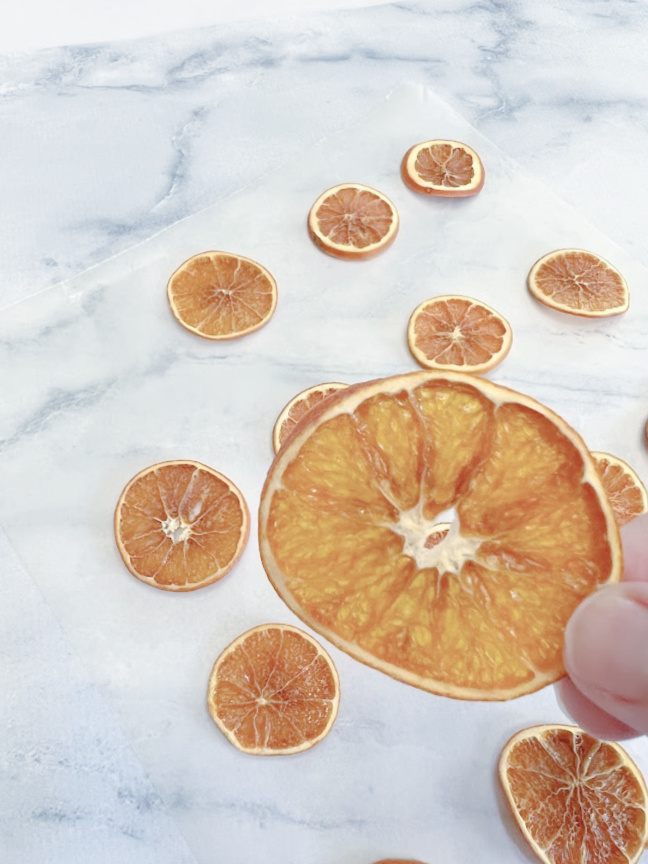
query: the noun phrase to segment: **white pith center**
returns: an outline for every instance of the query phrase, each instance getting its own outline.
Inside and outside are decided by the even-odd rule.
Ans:
[[[161,527],[167,537],[171,539],[173,544],[183,542],[191,537],[191,527],[184,522],[180,517],[169,517],[161,523]]]
[[[475,560],[477,551],[482,543],[480,539],[462,536],[459,532],[459,522],[452,509],[437,515],[432,521],[423,516],[422,505],[418,504],[409,510],[400,512],[399,520],[389,528],[404,539],[403,553],[414,560],[418,569],[437,568],[440,573],[450,573],[459,575],[464,564],[469,561]],[[437,531],[440,523],[450,523],[448,534],[436,545],[427,549],[425,544],[429,536]]]

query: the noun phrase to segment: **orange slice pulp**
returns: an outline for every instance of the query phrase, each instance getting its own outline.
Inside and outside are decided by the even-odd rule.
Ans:
[[[406,185],[415,192],[442,197],[466,197],[475,195],[483,188],[485,175],[483,165],[477,153],[467,145],[457,141],[436,139],[420,143],[409,149],[401,162],[401,176]]]

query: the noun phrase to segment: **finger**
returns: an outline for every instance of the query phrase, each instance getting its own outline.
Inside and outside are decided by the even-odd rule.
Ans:
[[[648,512],[634,519],[622,528],[621,532],[624,560],[624,581],[639,581],[648,582]]]
[[[576,686],[569,678],[565,678],[556,684],[556,697],[561,708],[584,730],[599,739],[618,740],[637,737],[640,733],[606,712],[580,692]]]
[[[565,662],[568,675],[581,693],[604,711],[642,734],[648,734],[648,583],[638,582],[606,586],[585,600],[577,609],[568,623],[565,636]]]

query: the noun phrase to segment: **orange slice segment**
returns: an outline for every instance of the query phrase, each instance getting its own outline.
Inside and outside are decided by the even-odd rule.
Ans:
[[[145,469],[130,480],[121,494],[115,511],[114,528],[118,549],[129,571],[140,580],[154,587],[170,591],[189,591],[203,587],[218,580],[231,570],[243,551],[249,532],[249,513],[242,494],[228,478],[211,468],[198,462],[184,460],[159,463]]]
[[[370,187],[358,184],[341,184],[326,191],[317,200],[311,209],[308,219],[308,228],[311,239],[323,251],[335,257],[345,259],[363,259],[371,257],[385,250],[395,239],[399,226],[399,217],[395,206],[383,193]]]
[[[648,511],[648,491],[636,472],[623,460],[608,453],[598,452],[591,453],[611,504],[618,526],[622,527],[637,516]]]
[[[172,274],[167,287],[168,300],[173,314],[182,326],[201,337],[214,340],[223,340],[241,337],[258,329],[267,322],[275,310],[277,299],[276,281],[264,267],[251,259],[225,252],[211,251],[196,255],[186,261]]]
[[[471,699],[507,699],[534,691],[564,676],[562,653],[565,625],[577,605],[601,583],[621,578],[621,547],[613,513],[591,457],[579,436],[559,417],[535,400],[483,379],[456,373],[419,372],[351,386],[313,409],[306,425],[297,429],[274,459],[262,495],[259,517],[260,548],[264,567],[277,592],[302,620],[350,655],[405,682],[442,695]],[[427,542],[440,522],[452,522],[441,543]]]
[[[302,420],[314,407],[333,394],[349,386],[346,384],[333,382],[314,386],[302,391],[290,400],[282,410],[273,428],[273,448],[276,453],[291,434],[298,422]]]
[[[413,312],[408,322],[407,338],[410,351],[418,363],[425,368],[481,373],[492,369],[507,355],[512,343],[512,332],[508,321],[498,312],[480,301],[457,295],[444,295],[424,301]]]
[[[530,293],[543,304],[560,311],[587,317],[605,317],[620,314],[626,311],[629,305],[629,291],[624,278],[614,267],[598,255],[587,251],[574,249],[565,249],[552,252],[537,261],[529,273],[527,282]]]
[[[298,629],[284,624],[265,624],[245,632],[230,644],[216,660],[209,681],[207,703],[212,720],[233,745],[244,752],[259,755],[287,755],[301,752],[314,746],[328,734],[336,718],[339,704],[339,680],[333,661],[320,645],[310,636]]]
[[[525,729],[514,736],[504,748],[499,761],[499,775],[504,792],[521,832],[539,859],[546,864],[570,864],[575,861],[590,864],[634,864],[640,857],[648,838],[648,822],[646,818],[648,794],[644,780],[637,766],[620,746],[609,742],[601,742],[576,727],[556,725],[542,725]]]
[[[483,165],[478,155],[471,147],[458,141],[437,139],[420,143],[409,149],[401,162],[401,176],[406,185],[415,192],[442,197],[466,197],[476,195],[483,187],[485,177]]]

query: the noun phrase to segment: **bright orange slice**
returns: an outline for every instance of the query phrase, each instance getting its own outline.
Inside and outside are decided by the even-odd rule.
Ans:
[[[406,185],[415,192],[444,197],[466,197],[476,195],[483,187],[485,175],[482,163],[477,153],[470,147],[460,142],[449,140],[431,140],[413,146],[405,155],[401,164],[401,176]]]
[[[327,735],[336,719],[339,702],[339,680],[333,661],[314,639],[299,629],[283,624],[265,624],[245,632],[230,644],[217,659],[209,681],[207,705],[213,721],[233,745],[244,752],[259,755],[286,755],[310,749]]]
[[[622,527],[637,516],[648,511],[648,491],[636,472],[623,460],[608,453],[598,452],[591,453],[611,504],[618,526]]]
[[[308,219],[308,229],[312,240],[321,250],[335,257],[345,259],[365,259],[380,253],[394,241],[399,227],[399,217],[394,205],[381,191],[359,184],[341,184],[326,191],[317,200],[311,209]]]
[[[648,822],[646,818],[648,791],[639,769],[624,750],[616,744],[600,741],[574,726],[542,725],[525,729],[514,736],[503,749],[499,764],[499,775],[507,800],[524,837],[540,860],[546,864],[633,864],[640,858],[648,836]]]
[[[475,374],[490,370],[504,358],[510,349],[512,341],[512,332],[508,321],[499,313],[485,304],[472,298],[454,295],[445,295],[426,300],[415,309],[409,320],[407,338],[410,351],[418,363],[425,368],[467,372]]]
[[[322,401],[338,391],[347,388],[348,384],[338,383],[328,383],[314,386],[302,391],[290,400],[282,410],[273,429],[273,448],[276,453],[291,434],[298,422]]]
[[[249,532],[249,513],[242,494],[230,480],[215,470],[198,462],[185,460],[159,463],[145,469],[131,479],[120,496],[115,513],[114,524],[117,546],[127,567],[134,576],[153,587],[171,591],[188,591],[200,588],[219,580],[233,567],[243,551]]]
[[[535,263],[528,276],[528,289],[535,298],[545,305],[564,312],[587,317],[605,317],[620,314],[626,311],[629,305],[629,292],[625,280],[613,266],[596,254],[584,250],[562,249],[548,254]]]
[[[169,281],[167,291],[172,312],[181,325],[192,332],[207,339],[222,340],[240,337],[257,330],[267,322],[275,310],[277,299],[277,289],[275,279],[263,266],[247,258],[229,253],[216,251],[198,254],[186,261],[174,272]]]
[[[436,693],[466,699],[507,699],[534,691],[564,676],[562,653],[565,625],[577,605],[601,583],[621,578],[621,546],[612,510],[589,452],[578,435],[558,416],[535,400],[483,379],[456,373],[419,372],[356,385],[344,389],[313,409],[306,424],[297,428],[274,460],[263,491],[259,516],[260,549],[264,566],[278,594],[307,624],[352,656],[401,680]],[[428,538],[450,521],[452,526],[441,542],[428,546]]]

